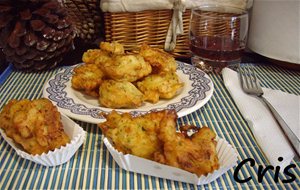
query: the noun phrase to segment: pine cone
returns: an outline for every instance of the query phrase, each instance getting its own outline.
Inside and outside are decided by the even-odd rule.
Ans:
[[[101,10],[100,9],[100,0],[68,0],[66,1],[62,1],[63,6],[67,9],[70,16],[74,22],[74,23],[78,37],[87,43],[95,42],[95,40],[99,39],[104,36],[103,34],[102,27],[103,23],[101,22],[102,14]]]
[[[68,17],[67,11],[56,1],[52,0],[18,0],[14,1],[8,0],[2,0],[0,3],[0,47],[5,55],[7,60],[11,62],[18,69],[29,71],[38,71],[52,68],[59,64],[62,60],[63,55],[73,47],[73,41],[75,34],[72,24]]]

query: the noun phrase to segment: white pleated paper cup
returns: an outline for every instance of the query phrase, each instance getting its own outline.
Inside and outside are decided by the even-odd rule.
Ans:
[[[44,153],[40,155],[32,155],[24,151],[24,150],[20,145],[15,143],[11,138],[7,137],[3,129],[0,128],[0,132],[5,141],[14,149],[19,156],[23,158],[34,162],[45,166],[55,166],[63,164],[70,160],[79,148],[82,145],[86,138],[86,132],[77,124],[69,118],[63,114],[61,114],[61,119],[65,133],[69,136],[70,140],[71,141],[64,146],[63,146],[47,153]]]
[[[210,173],[205,176],[204,175],[199,177],[195,174],[181,169],[166,165],[161,164],[157,162],[128,154],[124,154],[116,150],[113,146],[112,142],[108,138],[104,138],[104,143],[114,159],[120,167],[128,171],[144,174],[157,177],[189,183],[199,185],[207,184],[215,180],[221,176],[225,173],[230,169],[236,165],[237,161],[237,153],[233,147],[225,140],[220,138],[216,138],[217,144],[216,148],[220,166],[218,170],[216,170],[212,173]]]

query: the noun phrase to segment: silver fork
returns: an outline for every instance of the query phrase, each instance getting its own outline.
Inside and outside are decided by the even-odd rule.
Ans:
[[[258,79],[252,67],[244,67],[242,68],[239,63],[238,67],[240,79],[242,88],[245,93],[255,95],[263,100],[270,110],[274,117],[278,123],[294,151],[298,157],[299,160],[300,156],[300,141],[294,133],[288,126],[281,116],[280,115],[268,101],[269,100],[265,99],[263,95],[264,93],[261,87]]]

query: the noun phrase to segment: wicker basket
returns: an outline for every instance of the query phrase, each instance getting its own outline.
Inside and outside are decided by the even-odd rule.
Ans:
[[[144,42],[153,47],[157,48],[164,49],[164,45],[167,33],[172,16],[173,10],[158,10],[152,11],[131,12],[117,13],[104,12],[105,41],[116,41],[123,44],[126,50],[131,51],[135,51]],[[176,48],[170,53],[176,58],[187,58],[191,56],[190,54],[188,42],[188,36],[189,22],[191,11],[187,10],[182,14],[183,20],[183,24],[184,34],[177,36]]]

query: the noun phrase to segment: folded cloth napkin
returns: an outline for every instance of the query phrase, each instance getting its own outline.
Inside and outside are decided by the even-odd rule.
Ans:
[[[101,0],[100,3],[101,10],[104,12],[135,12],[147,10],[153,10],[172,9],[173,7],[173,1],[175,0],[153,0],[149,1],[141,0]]]
[[[267,107],[262,100],[255,96],[249,95],[243,92],[239,79],[238,74],[234,71],[226,67],[222,72],[224,83],[226,87],[244,118],[247,122],[257,142],[267,158],[271,165],[283,168],[290,164],[294,156],[294,153],[287,140],[276,121]],[[268,100],[284,119],[289,126],[298,137],[299,139],[300,129],[299,114],[300,96],[295,95],[282,92],[282,91],[263,88],[264,93],[264,97]],[[284,161],[278,161],[278,157],[282,157]]]
[[[173,15],[172,16],[171,23],[170,23],[166,37],[164,48],[164,50],[168,51],[172,51],[175,49],[176,45],[177,34],[178,35],[184,34],[183,33],[183,25],[182,14],[185,10],[185,6],[183,4],[184,0],[177,0],[177,1],[174,5]]]
[[[101,0],[100,3],[101,10],[104,12],[135,12],[147,10],[154,10],[173,9],[174,5],[179,0],[151,0],[147,1],[143,0]],[[192,8],[201,5],[205,4],[209,4],[226,5],[244,9],[248,6],[248,8],[252,6],[252,1],[246,0],[234,0],[236,1],[228,0],[181,0],[183,5],[187,8]],[[249,2],[251,2],[250,6]]]

